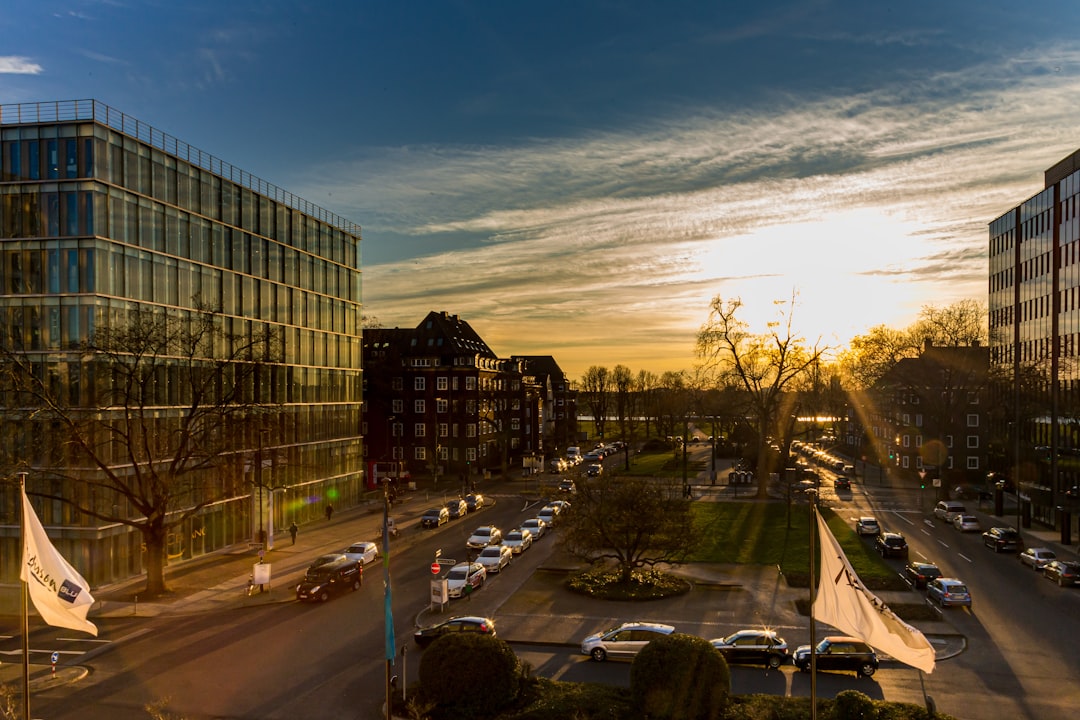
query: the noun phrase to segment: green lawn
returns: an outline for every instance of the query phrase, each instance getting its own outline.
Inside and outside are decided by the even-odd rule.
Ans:
[[[791,584],[805,585],[809,570],[809,512],[806,504],[793,504],[789,510],[783,502],[695,502],[692,506],[695,533],[703,541],[691,561],[702,562],[778,565]],[[869,543],[859,537],[843,518],[839,518],[828,508],[821,509],[832,532],[836,536],[855,571],[870,589],[902,589],[906,587],[893,569],[880,558]]]

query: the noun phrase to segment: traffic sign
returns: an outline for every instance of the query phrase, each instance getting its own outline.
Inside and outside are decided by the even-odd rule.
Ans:
[[[430,567],[432,574],[438,574],[441,570],[441,566],[439,562],[433,562]]]
[[[440,558],[436,561],[441,565],[450,565],[452,566],[457,564],[457,561],[455,559],[445,558]]]

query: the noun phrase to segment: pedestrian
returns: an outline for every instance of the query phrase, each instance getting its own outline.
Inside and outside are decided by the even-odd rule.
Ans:
[[[298,527],[294,520],[289,527],[288,530],[291,536],[292,541],[292,545],[295,545],[296,538],[298,531]]]
[[[326,517],[328,521],[331,520],[332,515],[334,510],[332,504],[327,504],[325,511]]]

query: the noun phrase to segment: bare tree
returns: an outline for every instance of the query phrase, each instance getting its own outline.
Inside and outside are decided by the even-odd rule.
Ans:
[[[610,401],[611,380],[609,371],[605,366],[589,366],[583,377],[580,391],[585,397],[589,405],[599,437],[606,437],[605,428],[608,411],[608,405]]]
[[[818,344],[808,347],[803,339],[795,334],[793,326],[794,293],[790,301],[777,303],[781,307],[779,320],[769,324],[767,333],[751,334],[746,323],[737,316],[743,305],[740,299],[725,300],[718,296],[712,300],[709,319],[699,332],[697,344],[698,353],[708,368],[713,368],[736,379],[746,393],[757,427],[758,460],[757,473],[759,497],[766,497],[771,466],[768,439],[771,434],[783,435],[781,408],[785,392],[793,382],[819,361],[824,351]]]
[[[634,571],[640,568],[684,561],[696,547],[695,533],[687,531],[692,525],[689,501],[683,495],[681,486],[674,482],[650,478],[599,477],[579,480],[573,507],[560,531],[560,546],[574,556],[593,562],[608,560],[616,562],[620,572],[620,582],[630,583]]]
[[[147,574],[145,594],[152,596],[165,592],[164,570],[168,534],[208,505],[237,494],[234,472],[221,472],[224,466],[243,467],[258,441],[263,415],[271,410],[269,368],[281,351],[270,329],[253,329],[250,335],[238,336],[223,331],[221,314],[206,311],[175,317],[156,310],[134,309],[124,324],[102,329],[79,349],[78,357],[95,383],[76,391],[61,375],[60,363],[46,364],[40,356],[5,348],[3,354],[8,418],[47,427],[43,441],[54,445],[24,461],[37,482],[28,494],[66,503],[80,513],[105,522],[126,525],[140,532],[145,546]]]
[[[922,348],[928,341],[937,346],[970,346],[977,343],[984,343],[988,335],[988,309],[986,303],[972,299],[964,299],[940,308],[930,304],[922,308],[918,319],[909,330],[917,347]]]

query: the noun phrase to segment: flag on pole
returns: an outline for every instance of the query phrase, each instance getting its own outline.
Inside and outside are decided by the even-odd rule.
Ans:
[[[932,674],[935,664],[935,651],[921,631],[905,623],[888,608],[883,601],[866,588],[853,570],[840,545],[828,527],[821,513],[816,513],[820,543],[820,578],[813,608],[814,618],[835,627],[844,632],[863,640],[873,647],[901,662]]]
[[[389,559],[389,528],[388,501],[384,499],[383,546],[384,592],[385,654],[385,659],[393,663],[396,656],[396,645],[392,614],[392,598]]]
[[[94,600],[89,591],[89,585],[53,546],[31,505],[23,487],[22,491],[23,511],[23,559],[20,579],[27,583],[28,593],[36,609],[47,624],[86,632],[94,636],[98,635],[96,626],[85,618]]]

